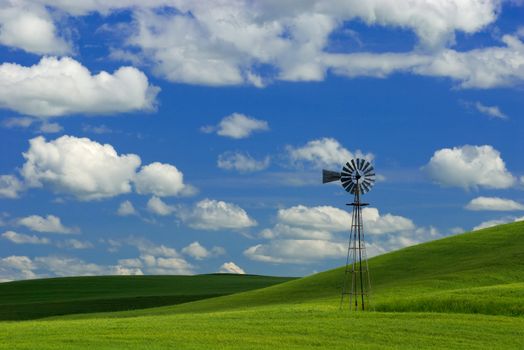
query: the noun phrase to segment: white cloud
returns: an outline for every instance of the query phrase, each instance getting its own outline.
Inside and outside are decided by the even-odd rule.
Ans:
[[[466,206],[465,208],[469,210],[479,211],[483,210],[498,211],[505,211],[524,210],[524,205],[513,200],[496,197],[485,197],[481,196],[471,200]]]
[[[0,175],[0,198],[10,198],[14,199],[19,197],[19,193],[24,189],[23,183],[16,177],[12,175]]]
[[[503,36],[506,47],[496,46],[467,51],[457,51],[446,48],[453,45],[456,31],[471,34],[481,31],[496,20],[501,8],[501,1],[497,0],[394,1],[384,0],[324,2],[319,0],[296,3],[257,1],[228,1],[217,3],[159,1],[97,1],[81,2],[41,0],[37,2],[20,1],[7,7],[17,12],[5,16],[10,28],[4,37],[4,44],[25,48],[30,51],[51,52],[68,50],[67,44],[57,34],[49,13],[50,9],[57,9],[75,16],[82,16],[92,12],[98,12],[105,16],[114,11],[129,9],[134,20],[129,24],[117,24],[125,27],[124,47],[112,49],[112,58],[150,65],[155,74],[171,81],[210,85],[251,84],[260,88],[275,79],[291,81],[323,80],[329,70],[336,74],[355,76],[365,75],[382,77],[398,71],[424,75],[448,77],[458,81],[464,88],[475,87],[484,88],[522,83],[524,74],[520,68],[524,55],[517,36]],[[414,32],[418,39],[412,51],[404,53],[372,53],[360,52],[349,54],[331,52],[330,37],[344,29],[342,24],[358,20],[369,26],[381,26],[406,29]],[[32,26],[19,30],[24,16]]]
[[[29,150],[23,154],[26,161],[22,168],[21,173],[29,187],[40,187],[48,185],[59,193],[71,194],[82,200],[90,200],[110,197],[120,194],[131,192],[131,182],[135,176],[135,170],[140,164],[140,157],[134,154],[119,155],[111,145],[98,143],[87,138],[79,138],[67,135],[48,142],[41,136],[31,139]]]
[[[29,257],[25,256],[17,256],[16,255],[5,257],[0,259],[0,281],[4,282],[7,281],[19,279],[27,279],[38,278],[39,276],[32,271],[35,267],[32,261]]]
[[[221,273],[241,274],[245,274],[245,271],[233,262],[227,262],[222,265],[221,266],[218,272]]]
[[[225,254],[225,248],[215,246],[210,251],[203,246],[197,241],[195,241],[182,249],[182,253],[190,256],[198,260],[200,260]]]
[[[217,162],[217,166],[222,169],[229,170],[236,170],[240,172],[251,172],[260,171],[265,169],[269,166],[270,162],[270,157],[268,156],[261,160],[257,160],[248,154],[244,154],[239,152],[226,152],[219,155]]]
[[[159,198],[155,196],[152,196],[147,203],[147,207],[149,211],[157,215],[164,216],[170,215],[171,214],[175,211],[174,207],[169,205],[164,202]]]
[[[41,238],[35,235],[30,235],[22,234],[12,231],[7,231],[2,234],[2,238],[6,239],[14,243],[19,244],[49,244],[50,240],[46,238]]]
[[[278,210],[278,221],[282,224],[303,228],[310,230],[317,235],[323,231],[332,232],[341,232],[349,230],[352,218],[349,212],[329,206],[308,207],[301,205]],[[362,216],[367,233],[372,234],[381,234],[413,230],[415,226],[411,220],[404,217],[390,214],[380,215],[378,209],[366,207],[362,209]]]
[[[503,224],[514,222],[524,221],[524,216],[520,217],[513,217],[509,216],[511,217],[505,217],[498,219],[496,219],[485,221],[476,226],[472,229],[473,231],[492,227]]]
[[[455,32],[476,33],[495,21],[500,12],[501,2],[497,0],[449,0],[436,2],[401,0],[392,2],[385,0],[331,2],[309,1],[291,6],[286,2],[228,1],[219,4],[194,2],[174,2],[167,0],[142,2],[134,1],[83,2],[51,1],[41,0],[37,2],[20,1],[7,7],[12,12],[2,18],[7,29],[2,38],[4,44],[22,48],[34,52],[57,52],[70,51],[69,45],[58,36],[49,11],[57,9],[78,17],[96,11],[105,16],[114,11],[130,9],[134,20],[128,24],[117,24],[125,27],[124,47],[112,49],[111,58],[150,65],[155,74],[171,81],[210,85],[251,84],[260,88],[275,79],[292,81],[323,80],[329,70],[337,74],[353,76],[365,75],[382,77],[397,71],[433,76],[444,76],[459,81],[462,87],[489,87],[509,85],[522,82],[524,76],[520,68],[523,53],[516,36],[503,36],[506,47],[490,47],[467,51],[456,51],[445,48],[454,44]],[[330,49],[330,36],[342,30],[342,23],[361,21],[370,26],[405,28],[414,32],[419,40],[412,51],[404,53],[373,53],[359,52],[352,54],[333,53]],[[21,23],[32,24],[19,30]],[[259,68],[268,66],[273,69]],[[158,10],[167,8],[171,11]]]
[[[159,88],[150,85],[146,76],[140,71],[132,67],[121,67],[112,74],[103,71],[95,75],[90,74],[89,70],[73,59],[66,57],[60,59],[53,57],[43,57],[38,64],[28,67],[12,63],[4,63],[0,65],[0,107],[7,108],[23,114],[44,118],[76,114],[113,114],[133,111],[153,109]]]
[[[247,249],[244,254],[252,260],[276,263],[312,263],[319,260],[345,257],[347,253],[347,235],[351,227],[352,218],[351,214],[343,210],[328,206],[307,207],[302,205],[278,210],[276,225],[270,229],[265,229],[260,232],[260,237],[271,241],[253,246]],[[417,228],[411,220],[403,217],[389,214],[381,215],[376,208],[363,208],[362,213],[366,236],[367,256],[373,256],[389,250],[415,244],[425,238],[431,238],[437,234],[435,230],[426,230],[422,228]],[[430,237],[425,231],[430,231]],[[343,231],[345,236],[340,235]]]
[[[335,232],[347,231],[351,222],[351,215],[346,211],[334,207],[328,206],[306,207],[308,206],[299,205],[284,209],[279,209],[277,215],[279,223],[310,229],[323,230]]]
[[[0,44],[13,47],[18,48],[31,53],[42,54],[64,54],[72,52],[70,46],[64,39],[57,36],[57,29],[49,13],[44,9],[28,2],[16,1],[1,1],[2,10],[0,13]]]
[[[260,237],[268,239],[282,238],[287,239],[291,238],[302,239],[308,239],[329,240],[333,237],[333,233],[328,230],[323,229],[307,228],[287,225],[282,223],[278,223],[272,228],[266,228],[260,232]]]
[[[347,247],[345,244],[320,240],[273,240],[266,244],[260,244],[250,247],[244,251],[244,255],[253,260],[258,261],[276,263],[312,263],[320,260],[332,258],[342,258],[346,256],[347,252]]]
[[[461,187],[465,189],[481,187],[490,188],[509,188],[514,184],[515,179],[511,173],[507,170],[504,162],[500,156],[500,153],[490,145],[478,146],[464,145],[466,146],[441,149],[436,151],[424,169],[433,181],[443,186],[452,186]]]
[[[481,48],[468,51],[457,51],[450,49],[443,49],[427,55],[416,51],[400,53],[358,53],[325,55],[323,59],[326,65],[336,74],[350,77],[367,76],[382,78],[397,72],[411,73],[417,75],[449,78],[458,82],[460,88],[479,88],[484,89],[522,84],[524,80],[524,72],[520,68],[524,62],[524,45],[517,37],[506,35],[501,39],[505,46],[497,46]]]
[[[128,200],[124,200],[119,206],[117,213],[120,216],[125,216],[136,215],[138,214],[132,203]]]
[[[221,230],[225,229],[238,230],[256,226],[257,222],[248,215],[246,211],[237,205],[227,202],[208,199],[204,199],[196,204],[191,210],[184,209],[178,210],[176,214],[181,220],[192,228],[206,230]]]
[[[78,228],[72,228],[64,226],[61,222],[60,218],[56,216],[52,215],[48,215],[44,217],[37,215],[32,215],[27,217],[21,218],[17,220],[17,224],[28,228],[31,230],[38,232],[52,233],[67,234],[76,233],[79,231]]]
[[[427,62],[422,65],[413,67],[413,72],[417,74],[439,77],[447,77],[460,82],[461,88],[490,88],[520,84],[524,81],[524,71],[520,68],[524,63],[524,45],[517,37],[506,35],[501,38],[505,46],[500,46],[481,48],[463,52],[451,50],[444,50],[435,57],[428,57]]]
[[[26,160],[21,170],[21,174],[25,181],[24,185],[14,177],[7,175],[0,178],[0,197],[3,193],[12,197],[24,187],[30,188],[49,186],[57,193],[70,194],[81,200],[94,200],[112,197],[122,194],[131,192],[133,182],[138,193],[143,194],[153,193],[157,196],[190,195],[197,191],[194,187],[183,183],[183,175],[175,166],[156,162],[145,166],[137,173],[141,160],[139,156],[135,154],[119,155],[112,145],[99,143],[89,139],[65,135],[49,142],[42,136],[31,139],[28,151],[22,154]]]
[[[83,241],[75,239],[66,239],[68,240],[61,241],[57,243],[57,246],[61,248],[65,248],[74,249],[80,250],[93,248],[93,244],[91,242],[87,241]]]
[[[354,158],[363,158],[369,160],[373,159],[372,153],[364,154],[359,150],[353,153],[345,148],[336,140],[332,138],[324,138],[310,141],[306,145],[297,148],[290,146],[286,148],[290,159],[292,163],[299,164],[303,162],[309,163],[317,168],[321,168],[325,167],[339,169],[348,161]]]
[[[160,197],[182,195],[190,195],[195,193],[195,189],[191,186],[184,184],[183,179],[183,174],[175,166],[168,164],[156,162],[142,167],[134,179],[137,193],[142,194],[153,194]]]
[[[122,259],[118,260],[118,265],[123,266],[129,268],[141,268],[143,265],[142,261],[140,259],[136,258],[130,258],[128,259]]]
[[[489,117],[501,119],[505,119],[509,118],[502,112],[500,110],[498,106],[487,106],[477,101],[474,105],[477,110],[481,113],[489,116]]]
[[[362,209],[362,215],[365,227],[367,233],[372,234],[381,234],[397,232],[408,231],[412,230],[416,228],[414,224],[410,219],[400,216],[390,214],[380,215],[378,209],[366,207]]]
[[[239,113],[234,113],[225,117],[224,117],[216,127],[208,125],[201,128],[201,132],[210,133],[216,131],[218,135],[237,139],[246,138],[255,132],[268,131],[269,127],[267,121],[261,120]]]
[[[294,81],[323,79],[328,67],[322,60],[323,56],[332,56],[327,50],[329,37],[342,23],[352,20],[360,20],[369,25],[376,25],[408,28],[414,31],[420,40],[419,45],[431,52],[453,42],[455,30],[470,33],[477,32],[496,19],[499,6],[499,1],[454,0],[435,2],[402,0],[393,2],[385,0],[361,1],[354,0],[341,2],[310,1],[292,5],[286,2],[260,2],[234,1],[217,4],[185,3],[177,7],[178,11],[156,11],[143,9],[135,12],[136,29],[128,40],[129,46],[141,48],[143,53],[152,63],[157,74],[172,81],[212,85],[224,85],[250,83],[260,87],[266,79],[257,72],[256,65],[268,64],[275,67],[277,79]]]

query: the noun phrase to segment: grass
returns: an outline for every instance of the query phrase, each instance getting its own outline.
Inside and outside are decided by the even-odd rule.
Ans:
[[[33,319],[51,316],[92,312],[102,312],[128,310],[168,305],[172,305],[256,289],[288,281],[292,278],[273,277],[250,275],[212,274],[192,276],[108,276],[59,278],[17,281],[5,283],[0,283],[0,320],[12,320]]]
[[[374,312],[342,312],[338,308],[342,269],[336,269],[265,288],[171,306],[122,312],[85,314],[21,322],[0,322],[0,349],[73,349],[94,348],[98,349],[133,348],[161,349],[165,348],[188,349],[316,349],[320,348],[339,349],[422,349],[524,349],[524,223],[520,222],[456,236],[407,248],[371,259]]]

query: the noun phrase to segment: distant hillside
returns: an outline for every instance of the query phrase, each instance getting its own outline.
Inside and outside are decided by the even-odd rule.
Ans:
[[[293,278],[259,276],[251,275],[211,274],[209,275],[183,276],[106,276],[57,278],[19,281],[0,283],[0,320],[9,320],[30,319],[64,314],[129,310],[177,304],[202,299],[214,297],[261,288],[288,281]]]

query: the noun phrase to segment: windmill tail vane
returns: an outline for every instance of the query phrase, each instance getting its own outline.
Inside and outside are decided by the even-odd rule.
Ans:
[[[340,307],[342,309],[347,307],[351,310],[364,310],[369,309],[369,300],[371,288],[371,284],[366,252],[364,234],[364,227],[362,217],[362,207],[369,204],[361,202],[361,195],[370,191],[375,182],[375,175],[374,168],[368,160],[357,158],[346,163],[342,168],[341,172],[327,170],[323,170],[323,183],[328,183],[336,181],[341,181],[342,187],[348,192],[354,195],[354,201],[346,205],[352,206],[352,215],[346,263],[342,288]]]

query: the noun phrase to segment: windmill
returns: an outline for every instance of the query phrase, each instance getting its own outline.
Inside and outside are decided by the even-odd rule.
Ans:
[[[352,206],[352,218],[345,271],[342,289],[340,308],[344,307],[345,300],[349,295],[349,309],[355,311],[359,309],[364,310],[369,306],[369,296],[371,286],[365,246],[364,233],[364,229],[362,217],[362,207],[369,205],[360,201],[362,195],[370,191],[375,181],[375,175],[374,168],[368,160],[358,158],[352,160],[344,165],[341,172],[323,170],[323,183],[327,183],[335,181],[340,181],[344,189],[355,196],[352,203],[346,204]]]

